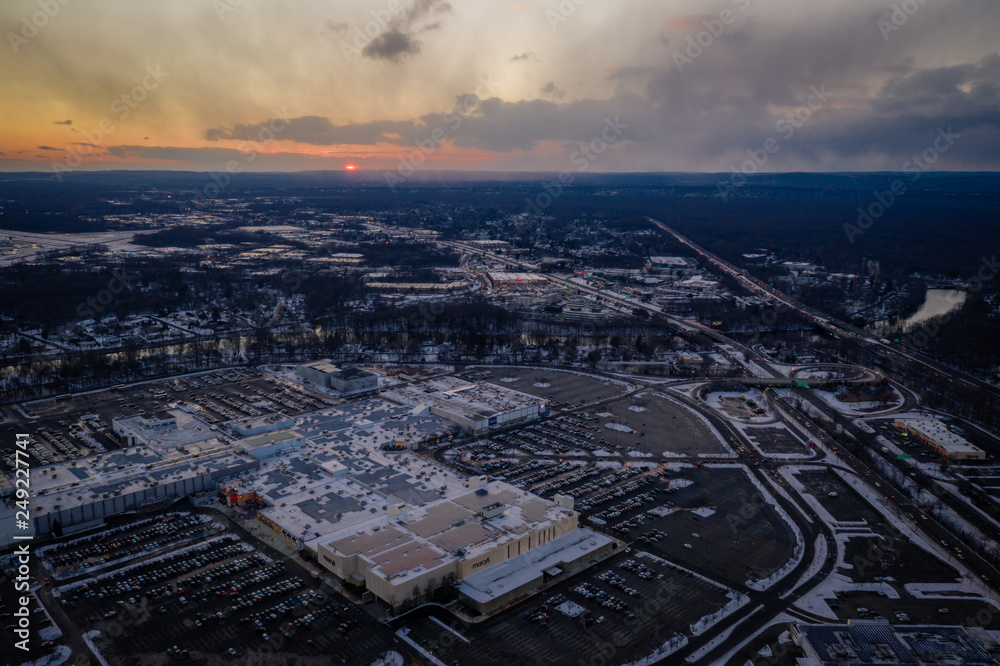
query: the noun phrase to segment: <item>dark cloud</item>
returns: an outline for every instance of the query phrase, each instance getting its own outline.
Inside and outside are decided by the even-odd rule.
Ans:
[[[440,18],[453,10],[447,0],[413,0],[394,4],[395,9],[387,9],[379,13],[363,26],[354,26],[345,22],[328,21],[323,30],[323,35],[340,42],[348,48],[352,46],[360,50],[360,56],[373,60],[379,60],[396,63],[420,52],[422,43],[417,37],[440,28],[444,25]]]
[[[412,36],[397,29],[392,29],[374,38],[362,51],[362,55],[370,59],[396,62],[409,55],[414,55],[420,51],[420,44]]]
[[[66,120],[60,121],[54,121],[53,124],[60,125],[64,125],[69,126],[73,124],[73,122],[70,118]]]
[[[693,161],[688,168],[721,172],[772,136],[780,141],[780,149],[767,167],[772,170],[844,168],[898,169],[908,157],[925,149],[943,127],[964,134],[939,165],[948,169],[996,167],[1000,146],[1000,55],[993,55],[973,64],[933,68],[889,67],[870,91],[828,74],[821,64],[805,62],[787,63],[785,72],[772,70],[768,76],[751,69],[731,73],[716,67],[708,53],[696,62],[700,69],[681,72],[672,66],[624,68],[608,76],[621,90],[609,98],[562,101],[562,92],[553,81],[542,87],[543,99],[509,102],[496,98],[460,97],[451,112],[426,114],[411,121],[386,120],[337,126],[320,116],[294,117],[278,135],[280,139],[315,145],[372,145],[380,143],[411,147],[438,129],[456,146],[500,153],[531,150],[544,141],[565,144],[570,150],[599,136],[607,121],[617,118],[629,126],[622,139],[638,157],[679,154]],[[257,140],[268,123],[207,130],[206,139]],[[826,101],[806,106],[815,91],[825,91]],[[798,126],[790,133],[787,116],[799,112]]]
[[[45,145],[36,146],[38,150],[53,151],[58,151],[59,149]]]
[[[544,96],[556,99],[562,99],[565,95],[565,91],[557,87],[553,81],[549,81],[546,85],[542,87],[541,92]]]
[[[780,150],[767,162],[766,170],[894,169],[933,142],[937,129],[950,127],[963,136],[937,164],[942,168],[1000,168],[1000,55],[981,56],[997,49],[1000,3],[995,0],[956,0],[951,3],[925,3],[899,30],[884,37],[876,23],[890,17],[893,0],[861,0],[803,8],[788,0],[777,14],[758,2],[701,45],[691,61],[679,69],[673,55],[687,53],[692,40],[719,16],[715,13],[666,18],[674,3],[665,3],[624,40],[612,33],[617,21],[593,24],[594,34],[575,33],[569,23],[553,35],[551,44],[500,45],[497,53],[469,53],[467,62],[433,62],[435,29],[459,20],[446,2],[401,0],[396,14],[382,9],[379,20],[363,9],[351,24],[328,21],[322,32],[384,68],[391,63],[419,64],[421,68],[373,76],[363,91],[347,78],[337,95],[366,97],[354,112],[365,122],[344,122],[344,111],[327,113],[323,106],[307,107],[275,133],[267,123],[201,124],[209,141],[263,141],[271,138],[311,146],[394,146],[408,152],[439,130],[450,145],[502,154],[482,164],[531,168],[546,159],[557,160],[598,137],[607,120],[618,118],[629,127],[615,153],[624,154],[620,166],[604,161],[594,168],[660,168],[723,171],[771,138],[780,139]],[[434,72],[447,70],[452,80],[490,70],[491,62],[517,81],[512,89],[460,97],[458,110],[443,111],[451,100],[438,101],[433,113],[402,112],[436,97]],[[400,80],[431,74],[416,100],[389,108]],[[785,117],[803,109],[815,87],[832,92],[830,100],[804,112],[793,133],[778,132]],[[545,48],[545,75],[530,76],[539,58],[530,46]],[[570,46],[587,37],[578,48],[594,53],[593,44],[606,44],[591,58],[576,57]],[[387,101],[383,114],[372,113],[369,97]],[[171,148],[157,148],[143,157],[171,155]],[[519,154],[547,144],[533,156]],[[379,149],[372,154],[387,155],[397,151]],[[440,151],[441,164],[447,164],[447,151]],[[214,153],[197,153],[205,160]]]

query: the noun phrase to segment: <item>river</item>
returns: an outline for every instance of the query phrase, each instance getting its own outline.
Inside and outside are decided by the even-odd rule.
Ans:
[[[910,330],[932,318],[947,314],[958,309],[965,303],[967,296],[966,291],[951,289],[927,289],[925,300],[917,312],[912,315],[903,322],[903,330]]]

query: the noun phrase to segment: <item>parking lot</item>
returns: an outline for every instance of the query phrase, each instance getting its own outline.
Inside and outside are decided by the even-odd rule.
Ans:
[[[52,580],[43,588],[43,598],[82,632],[94,628],[102,630],[102,650],[126,663],[196,659],[240,663],[256,652],[313,655],[336,653],[351,663],[369,663],[384,651],[395,648],[398,641],[387,629],[356,606],[324,586],[320,575],[258,542],[219,514],[204,511],[168,512],[138,519],[134,517],[95,534],[75,538],[42,551],[43,573]]]
[[[797,472],[796,477],[805,487],[807,492],[815,497],[829,514],[838,522],[858,522],[863,521],[873,528],[886,527],[883,517],[876,511],[850,487],[829,470],[802,470]]]
[[[853,537],[847,542],[844,560],[853,567],[845,572],[854,582],[873,582],[890,578],[897,584],[920,583],[956,583],[959,579],[959,573],[952,567],[918,545],[900,540],[893,542],[874,537]]]
[[[476,664],[523,664],[600,663],[623,663],[646,656],[656,648],[679,634],[690,634],[690,624],[724,606],[728,599],[724,590],[686,571],[643,557],[634,548],[631,553],[621,553],[482,624],[466,628],[455,626],[465,641],[429,618],[405,621],[403,625],[412,629],[410,636],[445,663]],[[451,622],[444,614],[438,617],[446,626]]]
[[[684,469],[670,476],[686,483],[666,497],[672,504],[662,516],[643,514],[644,523],[624,537],[653,553],[736,589],[743,589],[745,583],[752,575],[763,579],[778,569],[791,558],[795,543],[791,529],[769,505],[760,500],[757,489],[750,483],[743,471],[733,468],[704,467]],[[653,534],[652,544],[636,543],[635,538],[654,530],[663,535],[657,539]]]
[[[516,368],[494,367],[487,370],[471,370],[461,376],[471,381],[486,381],[502,387],[549,399],[552,409],[562,409],[573,408],[611,398],[626,393],[626,384],[613,382],[606,379],[569,372],[554,370],[543,370],[531,368]]]
[[[987,629],[1000,629],[1000,612],[981,599],[918,599],[904,593],[898,600],[870,592],[850,592],[841,593],[828,603],[842,622],[851,619],[886,619],[895,624],[931,624],[973,626],[980,626]]]
[[[90,393],[64,396],[25,404],[24,408],[33,418],[27,419],[14,408],[3,408],[8,421],[3,426],[12,438],[15,431],[33,433],[33,457],[43,465],[121,448],[113,433],[112,423],[115,418],[136,415],[186,404],[197,408],[199,417],[212,424],[253,416],[282,412],[290,416],[320,409],[336,404],[335,400],[287,383],[277,381],[255,369],[236,368]],[[6,451],[0,460],[9,469],[13,469],[12,453]]]
[[[601,427],[601,436],[613,445],[621,446],[624,451],[639,451],[658,461],[666,453],[670,456],[696,456],[728,453],[726,449],[701,418],[686,407],[650,392],[644,392],[600,407],[589,414],[596,416]]]
[[[809,453],[804,443],[790,431],[782,427],[763,427],[761,428],[747,428],[743,431],[757,446],[764,454],[804,454]]]

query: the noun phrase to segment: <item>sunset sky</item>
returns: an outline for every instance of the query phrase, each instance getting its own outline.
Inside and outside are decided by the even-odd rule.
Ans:
[[[1000,170],[1000,3],[995,0],[519,0],[294,0],[2,0],[0,11],[5,43],[0,49],[1,170],[144,168],[218,170],[235,159],[244,170],[395,169],[405,159],[424,169],[531,171],[575,169],[584,146],[600,148],[585,160],[590,171],[729,171],[753,155],[766,155],[765,171],[898,170],[933,146],[940,128],[961,135],[934,159],[934,170]]]

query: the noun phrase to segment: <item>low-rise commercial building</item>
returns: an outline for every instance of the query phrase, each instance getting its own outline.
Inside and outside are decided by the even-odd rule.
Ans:
[[[323,387],[332,388],[343,393],[351,393],[366,390],[376,389],[378,385],[378,374],[361,370],[357,368],[341,368],[327,359],[326,359],[296,366],[296,374],[303,379]]]
[[[911,436],[916,438],[935,449],[944,456],[957,460],[986,459],[985,451],[973,445],[962,436],[954,432],[942,422],[936,419],[898,419],[896,425],[904,430]]]
[[[794,642],[816,666],[840,666],[844,664],[862,664],[885,665],[910,664],[914,666],[937,666],[943,664],[962,664],[966,666],[984,666],[998,664],[997,660],[989,653],[995,649],[996,642],[987,632],[956,626],[914,625],[890,625],[883,621],[851,621],[845,625],[820,624],[816,625],[793,624],[790,633]]]
[[[474,433],[535,418],[547,410],[547,402],[541,398],[491,384],[474,384],[455,378],[448,377],[429,381],[419,386],[407,386],[382,393],[385,398],[416,408],[426,408],[433,414],[447,419]]]

